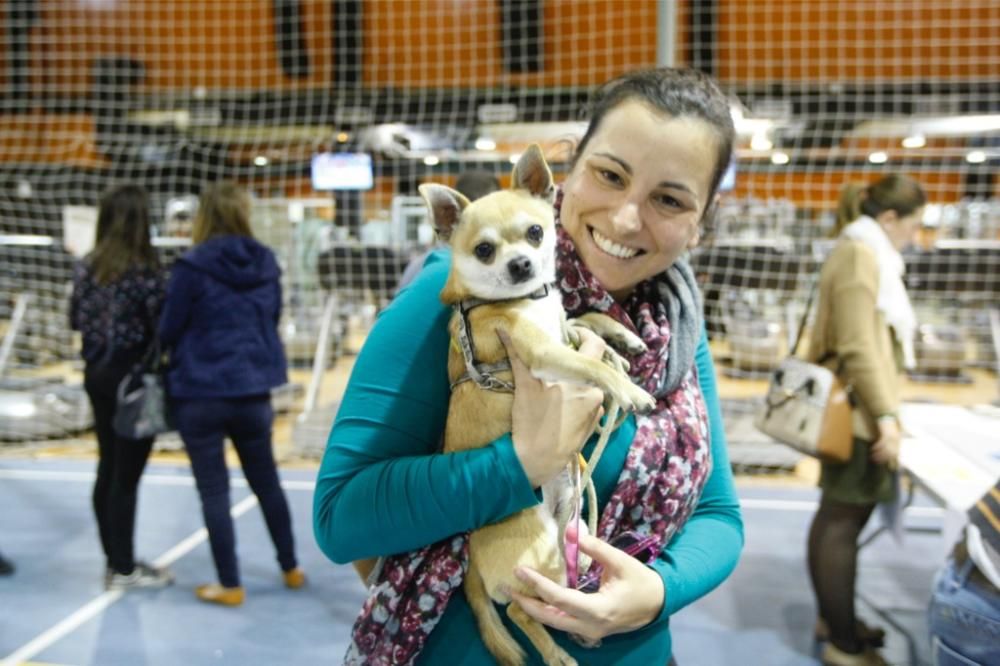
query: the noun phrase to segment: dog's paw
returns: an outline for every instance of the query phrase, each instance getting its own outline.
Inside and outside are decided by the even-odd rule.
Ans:
[[[622,327],[618,331],[607,340],[611,345],[617,349],[626,353],[631,356],[637,356],[646,352],[648,348],[642,339],[627,329]]]
[[[656,404],[656,399],[643,389],[629,382],[620,395],[615,397],[623,410],[630,412],[635,412],[641,414],[648,414],[652,412]]]

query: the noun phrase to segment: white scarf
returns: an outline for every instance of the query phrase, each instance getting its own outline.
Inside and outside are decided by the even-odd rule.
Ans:
[[[880,271],[877,301],[877,309],[883,313],[887,323],[893,329],[896,339],[902,347],[904,366],[907,370],[916,367],[914,348],[914,340],[917,327],[917,320],[903,281],[905,266],[902,256],[893,245],[880,224],[871,217],[862,216],[842,229],[841,236],[862,242],[874,251]]]

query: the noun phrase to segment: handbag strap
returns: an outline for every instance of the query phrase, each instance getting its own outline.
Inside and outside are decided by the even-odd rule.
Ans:
[[[801,340],[812,306],[815,297],[818,289],[819,281],[818,276],[812,285],[805,309],[802,315],[794,343],[790,351],[790,356],[795,356]]]
[[[790,351],[789,356],[795,357],[799,345],[819,286],[819,277],[817,277],[812,286],[806,305],[805,309],[802,315],[794,343]],[[837,353],[833,350],[829,350],[813,363],[817,365],[824,365],[832,359],[837,357]],[[839,375],[843,372],[844,363],[842,359],[838,364],[834,374]]]

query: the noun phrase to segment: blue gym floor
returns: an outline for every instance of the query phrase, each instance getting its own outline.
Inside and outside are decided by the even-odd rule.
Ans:
[[[103,563],[90,506],[94,462],[78,460],[6,457],[0,459],[0,551],[16,564],[16,574],[0,580],[0,665],[37,663],[65,665],[184,665],[340,663],[351,624],[365,594],[351,567],[334,566],[319,552],[312,539],[310,521],[313,469],[282,469],[282,476],[290,502],[300,559],[310,581],[303,590],[284,589],[259,509],[238,472],[234,472],[232,498],[246,601],[241,608],[223,608],[197,602],[193,595],[194,585],[215,580],[193,481],[186,466],[151,463],[142,481],[136,536],[137,556],[172,568],[177,582],[164,590],[103,591]],[[766,665],[809,665],[817,663],[811,634],[815,613],[804,562],[805,536],[816,498],[815,490],[778,483],[753,482],[739,484],[745,515],[746,547],[737,571],[720,589],[678,614],[672,621],[677,662],[683,666]],[[928,664],[924,613],[932,579],[943,552],[939,535],[910,534],[903,549],[888,535],[880,536],[862,552],[860,570],[866,601],[859,604],[861,616],[891,629],[885,656],[893,664]],[[907,524],[933,526],[940,521],[939,511],[918,497],[918,506],[907,515]],[[875,607],[888,614],[880,620]]]

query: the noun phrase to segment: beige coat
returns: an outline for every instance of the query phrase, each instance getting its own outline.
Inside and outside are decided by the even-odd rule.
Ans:
[[[879,436],[876,420],[879,416],[897,413],[900,402],[900,380],[890,331],[876,305],[879,288],[879,269],[874,252],[860,241],[840,240],[821,270],[816,318],[810,338],[808,359],[815,361],[832,351],[837,357],[826,364],[832,368],[841,367],[840,379],[853,387],[857,404],[854,410],[854,435],[872,442]]]

